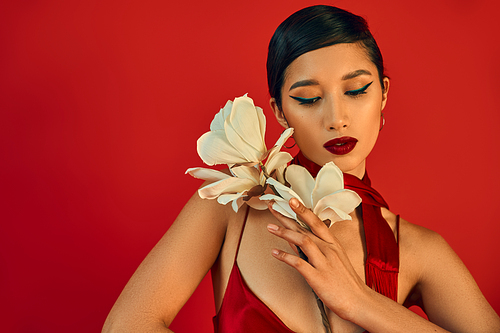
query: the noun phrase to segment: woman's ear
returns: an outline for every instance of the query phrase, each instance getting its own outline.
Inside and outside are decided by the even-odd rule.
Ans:
[[[382,102],[381,109],[382,111],[385,107],[387,102],[389,88],[390,86],[390,81],[388,77],[384,77],[383,79],[382,96]]]
[[[280,110],[276,102],[275,98],[271,98],[270,101],[270,106],[279,124],[286,129],[287,128],[289,128],[289,126],[284,114],[282,110]]]

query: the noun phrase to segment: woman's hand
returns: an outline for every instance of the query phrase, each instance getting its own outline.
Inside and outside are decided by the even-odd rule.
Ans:
[[[299,217],[310,227],[311,231],[305,230],[294,221],[279,214],[269,206],[271,212],[283,226],[268,224],[268,230],[273,234],[289,242],[298,254],[296,247],[300,247],[308,259],[308,263],[297,256],[273,249],[273,255],[278,259],[293,267],[302,275],[331,312],[328,315],[333,332],[358,332],[354,323],[371,332],[445,332],[452,331],[497,332],[500,327],[500,320],[480,291],[467,269],[445,241],[438,235],[426,229],[405,224],[405,237],[413,241],[402,246],[412,246],[418,249],[410,258],[420,269],[422,278],[419,282],[429,321],[422,318],[398,303],[370,289],[356,273],[344,249],[328,227],[312,212],[294,199],[290,199],[290,206]],[[425,265],[420,264],[425,260]]]
[[[312,229],[309,231],[299,226],[295,221],[284,216],[275,211],[269,206],[271,212],[282,225],[282,227],[272,224],[268,225],[268,230],[275,235],[289,242],[293,249],[298,255],[297,246],[301,249],[308,258],[308,262],[298,257],[279,250],[273,250],[273,255],[278,259],[295,268],[307,281],[327,307],[342,319],[352,321],[357,312],[357,305],[368,295],[366,291],[367,287],[355,271],[345,251],[335,236],[331,233],[329,228],[309,209],[304,206],[297,200],[292,198],[289,203],[294,212]]]

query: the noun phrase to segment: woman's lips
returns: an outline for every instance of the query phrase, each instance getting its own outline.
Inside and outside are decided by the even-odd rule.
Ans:
[[[344,155],[352,151],[356,145],[358,141],[357,139],[350,137],[343,137],[339,138],[333,139],[327,142],[323,145],[326,150],[327,150],[331,153],[337,155]]]

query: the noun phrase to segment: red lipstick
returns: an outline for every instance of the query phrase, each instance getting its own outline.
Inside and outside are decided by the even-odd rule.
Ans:
[[[343,155],[347,154],[352,151],[355,147],[358,140],[354,138],[350,137],[342,137],[334,139],[333,139],[327,142],[322,146],[331,153],[337,155]]]

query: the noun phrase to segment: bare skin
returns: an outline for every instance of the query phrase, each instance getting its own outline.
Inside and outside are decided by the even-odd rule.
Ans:
[[[398,304],[372,291],[364,285],[364,240],[357,213],[352,213],[353,221],[338,222],[329,229],[308,210],[300,207],[297,211],[321,238],[301,230],[294,222],[274,212],[251,210],[237,261],[244,278],[254,293],[275,312],[278,317],[292,330],[298,332],[323,332],[321,319],[308,281],[329,308],[329,318],[334,332],[362,332],[361,326],[371,332],[424,332],[428,330],[434,332],[492,332],[500,329],[500,320],[486,300],[463,264],[442,238],[434,232],[402,220],[400,226],[401,271],[399,277]],[[168,326],[212,265],[216,306],[219,309],[225,291],[244,217],[245,206],[236,214],[228,207],[220,205],[214,201],[202,200],[196,194],[185,207],[173,225],[140,266],[127,285],[106,320],[103,332],[168,332]],[[430,319],[444,330],[421,318],[402,305],[409,302],[423,304]],[[320,272],[296,257],[287,241],[301,246]],[[395,223],[395,216],[386,210],[383,215],[393,228]],[[278,225],[278,231],[269,230],[268,225]],[[319,249],[329,255],[325,259],[321,253],[313,253]],[[272,255],[273,248],[279,250],[278,255]]]
[[[400,265],[397,303],[369,289],[364,283],[364,259],[366,255],[364,232],[358,210],[351,213],[352,221],[337,222],[330,229],[309,210],[300,205],[294,209],[311,228],[313,232],[305,232],[296,223],[271,210],[250,210],[237,261],[238,266],[248,286],[293,332],[324,332],[321,317],[312,292],[311,286],[326,305],[333,333],[372,332],[500,332],[500,319],[485,299],[467,269],[440,235],[401,219],[399,233]],[[290,66],[283,88],[283,106],[281,110],[272,99],[271,105],[279,124],[295,128],[295,139],[305,156],[321,165],[331,160],[345,172],[361,177],[365,174],[365,161],[377,139],[380,114],[386,103],[389,84],[387,77],[380,83],[375,67],[357,45],[339,44],[309,52],[296,59]],[[216,310],[221,306],[242,228],[246,205],[235,214],[231,207],[218,204],[215,200],[202,200],[196,193],[186,205],[171,227],[136,271],[118,299],[105,322],[103,332],[169,332],[168,327],[208,271],[212,271]],[[333,156],[322,147],[325,141],[345,135],[355,137],[359,142],[352,152],[343,156]],[[425,309],[430,321],[426,321],[405,307],[417,303]],[[396,235],[396,216],[384,208],[382,214]],[[313,105],[305,106],[289,96],[318,99]],[[309,258],[309,264],[297,257],[293,250],[297,244]],[[363,95],[354,97],[349,92],[363,87],[372,82]],[[309,80],[315,84],[294,89],[293,84],[301,80]],[[345,80],[346,74],[361,73],[350,78]]]
[[[364,330],[348,323],[357,324],[372,332],[495,332],[500,328],[500,320],[483,296],[467,269],[446,242],[436,233],[402,220],[400,227],[400,240],[401,268],[399,279],[398,304],[378,294],[366,286],[350,256],[349,249],[340,238],[311,212],[295,200],[296,208],[291,205],[302,219],[307,220],[312,229],[312,233],[302,229],[293,221],[273,212],[276,218],[282,223],[282,227],[272,224],[267,227],[269,231],[295,245],[300,246],[309,258],[310,264],[297,257],[279,250],[272,252],[276,258],[297,269],[313,287],[330,311],[329,315],[335,331],[335,323],[344,327],[337,332],[360,332]],[[431,322],[425,320],[405,308],[404,305],[420,304],[426,311]],[[392,213],[385,210],[384,219],[389,220],[393,219]]]

